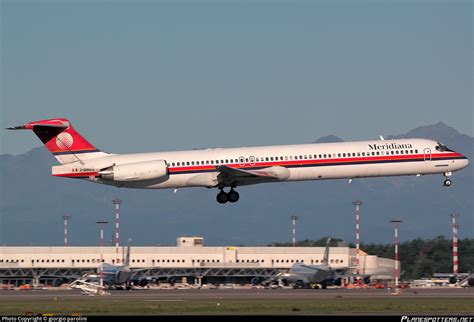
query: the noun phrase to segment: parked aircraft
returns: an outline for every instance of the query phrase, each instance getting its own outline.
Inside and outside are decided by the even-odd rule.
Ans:
[[[106,263],[102,263],[97,270],[97,274],[88,274],[82,277],[79,281],[74,281],[71,285],[81,285],[85,283],[99,285],[101,273],[103,277],[103,285],[105,288],[122,289],[130,289],[133,283],[137,283],[138,285],[143,287],[147,285],[149,281],[143,278],[138,280],[133,280],[134,273],[144,269],[130,269],[130,245],[131,241],[129,239],[123,265],[113,265]]]
[[[329,255],[331,238],[328,238],[326,244],[324,255],[321,265],[311,265],[298,262],[293,265],[287,273],[282,273],[277,276],[272,278],[272,281],[279,280],[286,280],[287,283],[293,285],[294,288],[320,288],[318,287],[326,288],[328,284],[338,284],[343,277],[350,276],[356,276],[351,273],[353,267],[334,268],[329,265]],[[366,279],[368,276],[364,276]]]
[[[216,188],[220,190],[216,198],[220,204],[239,201],[239,194],[235,189],[241,186],[262,183],[310,180],[349,179],[368,177],[436,174],[444,174],[444,185],[449,186],[453,183],[449,178],[453,172],[465,168],[469,162],[465,156],[450,149],[441,143],[424,139],[407,139],[292,145],[180,151],[128,154],[113,154],[104,152],[98,149],[81,136],[66,118],[55,118],[28,123],[7,129],[16,130],[32,130],[53,154],[61,165],[52,167],[52,175],[58,177],[77,178],[118,187],[148,189],[196,187]],[[230,187],[228,193],[223,190]]]

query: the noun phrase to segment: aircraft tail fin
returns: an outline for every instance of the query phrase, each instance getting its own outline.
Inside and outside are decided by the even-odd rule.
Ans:
[[[323,264],[328,265],[329,263],[329,254],[331,238],[329,237],[328,236],[326,243],[326,247],[324,252],[324,256],[322,262]]]
[[[127,247],[125,257],[123,262],[124,266],[129,266],[130,262],[130,253],[131,243],[131,239],[129,239],[127,245]]]
[[[107,155],[108,154],[101,151],[91,144],[75,130],[67,119],[63,118],[57,118],[25,123],[24,125],[8,128],[10,130],[32,130],[55,157],[59,163],[63,164],[90,159]]]

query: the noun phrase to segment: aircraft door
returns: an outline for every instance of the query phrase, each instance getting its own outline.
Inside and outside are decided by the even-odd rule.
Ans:
[[[431,161],[431,149],[427,148],[426,148],[422,151],[424,151],[424,161]]]
[[[249,161],[251,166],[254,166],[255,164],[255,157],[254,156],[250,156],[250,161]]]

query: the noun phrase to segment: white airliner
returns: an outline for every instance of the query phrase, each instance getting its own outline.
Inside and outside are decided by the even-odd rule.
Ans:
[[[75,130],[67,119],[57,118],[27,123],[20,126],[9,128],[13,130],[28,129],[33,131],[53,154],[61,165],[52,167],[52,175],[57,177],[78,178],[119,187],[149,189],[196,187],[216,188],[220,190],[216,198],[218,203],[235,202],[239,200],[239,195],[234,189],[239,186],[272,182],[337,179],[350,179],[368,177],[437,174],[445,175],[444,186],[450,186],[452,181],[447,178],[455,171],[465,168],[470,161],[463,155],[451,150],[439,142],[423,139],[406,139],[274,146],[231,148],[222,148],[185,151],[127,154],[114,154],[103,152],[89,143]],[[229,192],[224,192],[224,188],[229,188]]]

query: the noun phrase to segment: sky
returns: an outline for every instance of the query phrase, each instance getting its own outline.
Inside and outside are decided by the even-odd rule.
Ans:
[[[58,117],[68,118],[89,141],[103,150],[116,153],[173,150],[209,147],[230,147],[314,142],[320,136],[334,134],[347,140],[374,139],[380,135],[399,134],[421,125],[433,124],[442,121],[463,133],[473,136],[472,57],[472,1],[144,1],[3,1],[1,5],[1,128],[36,120]],[[41,144],[31,133],[1,130],[1,153],[20,154]]]

